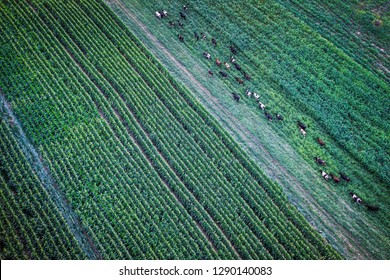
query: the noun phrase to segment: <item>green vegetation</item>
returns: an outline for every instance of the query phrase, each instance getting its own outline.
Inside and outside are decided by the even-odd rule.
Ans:
[[[338,224],[328,223],[328,232],[332,232],[332,227],[347,229],[371,255],[370,258],[388,258],[390,244],[388,238],[390,225],[388,221],[389,185],[389,100],[388,44],[390,31],[388,12],[383,15],[383,24],[378,28],[373,23],[385,1],[376,3],[357,1],[310,1],[240,1],[167,1],[163,4],[158,1],[120,1],[108,0],[108,4],[159,58],[174,76],[186,83],[213,114],[226,117],[225,108],[245,127],[257,137],[258,141],[270,150],[286,165],[293,162],[286,154],[286,143],[293,147],[310,166],[306,173],[316,174],[322,180],[319,171],[320,167],[313,160],[314,156],[318,156],[328,162],[325,171],[336,174],[341,171],[347,173],[352,179],[351,183],[342,183],[307,181],[300,173],[301,166],[288,166],[289,171],[294,172],[325,211],[330,212]],[[260,94],[260,99],[271,113],[281,113],[285,118],[284,122],[267,122],[253,99],[245,98],[245,88]],[[354,191],[367,202],[382,207],[378,213],[367,212],[365,208],[352,205],[348,191]],[[235,77],[245,78],[230,62],[230,45],[234,45],[238,50],[235,60],[252,78],[242,86],[236,82]],[[162,44],[212,95],[211,99],[202,89],[197,92],[197,86],[161,48]],[[182,28],[171,28],[167,22],[177,20],[184,4],[188,4],[187,17]],[[215,57],[232,65],[227,79],[216,77],[223,68],[215,66]],[[306,139],[301,136],[295,120],[302,120],[308,126]],[[168,19],[156,19],[154,12],[162,9],[168,10]],[[237,133],[235,138],[251,151],[253,143],[245,143],[246,138]],[[231,91],[241,93],[240,104],[235,103],[230,96]],[[206,34],[207,40],[196,41],[193,31]],[[343,238],[333,244],[339,248],[349,246]],[[326,141],[326,148],[320,147],[315,140],[316,136]],[[202,54],[205,50],[211,54],[212,60],[206,60]],[[228,120],[221,117],[220,121],[227,127],[232,127]],[[282,139],[266,137],[262,131],[266,131]],[[291,192],[292,183],[287,181],[285,185],[287,193]],[[254,157],[258,161],[263,161],[261,151]],[[213,36],[218,42],[216,48],[210,43]],[[209,78],[207,72],[210,68],[214,73],[214,78]],[[183,34],[184,43],[179,42],[177,34]],[[292,201],[299,200],[299,192],[292,196]],[[304,201],[298,206],[305,212]],[[156,40],[151,39],[146,32],[152,33]],[[223,106],[215,106],[214,98]],[[146,26],[142,30],[137,20]],[[346,252],[349,257],[357,257]]]
[[[74,212],[79,220],[76,224],[93,251],[93,258],[120,259],[339,259],[340,255],[318,234],[289,202],[279,186],[270,180],[184,87],[177,83],[111,11],[108,7],[99,1],[32,1],[1,1],[0,6],[1,49],[0,88],[31,144],[39,155],[39,161],[50,181],[63,195],[69,212]],[[1,137],[9,140],[1,142],[1,158],[7,168],[1,173],[2,190],[9,192],[12,186],[8,177],[23,178],[25,174],[34,174],[32,159],[22,162],[26,142],[11,139],[22,138],[22,134],[9,129],[7,118],[3,113]],[[27,241],[27,248],[16,242],[4,242],[0,252],[13,252],[1,258],[84,258],[87,253],[82,247],[82,240],[77,240],[79,246],[67,254],[66,245],[51,248],[53,254],[45,254],[46,250],[39,250],[40,243]],[[20,227],[24,229],[31,226],[33,232],[38,226],[32,220],[47,212],[43,210],[31,216],[27,213],[19,213],[24,222]],[[35,176],[35,181],[26,181],[25,188],[40,186],[36,191],[40,196],[45,192],[42,179]],[[11,224],[4,237],[16,240],[20,234]],[[1,207],[1,216],[16,219],[9,207]],[[59,217],[43,225],[51,229],[63,218]],[[15,155],[7,151],[11,146],[20,153]],[[25,198],[30,202],[35,196],[31,194]],[[9,201],[2,196],[2,205]],[[69,240],[73,240],[72,233],[68,232]],[[16,203],[15,209],[22,207],[20,203]],[[29,250],[37,252],[29,255]]]

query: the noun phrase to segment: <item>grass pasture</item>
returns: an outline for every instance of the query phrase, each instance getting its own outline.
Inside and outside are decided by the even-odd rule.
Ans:
[[[383,25],[378,28],[371,23],[378,15],[371,10],[377,11],[385,1],[376,5],[367,2],[313,1],[309,4],[301,1],[233,1],[228,4],[222,1],[167,1],[163,4],[157,1],[117,1],[111,0],[106,2],[152,51],[170,72],[184,83],[256,161],[270,177],[282,184],[290,199],[336,248],[349,258],[388,258],[389,238],[388,208],[389,198],[389,139],[388,112],[389,108],[388,43],[388,13],[384,14]],[[352,178],[351,183],[324,182],[319,173],[320,167],[312,160],[315,155],[327,161],[326,171],[334,173],[342,170]],[[268,122],[253,100],[245,97],[245,88],[260,93],[262,101],[271,113],[281,113],[285,118],[284,122]],[[243,77],[228,60],[231,55],[228,46],[233,44],[238,50],[236,58],[238,64],[252,76],[242,87],[236,82],[235,77]],[[373,213],[353,203],[348,194],[349,190],[356,192],[367,202],[382,207],[379,212]],[[220,69],[214,62],[216,57],[231,64],[228,80],[217,77]],[[182,29],[169,27],[168,21],[177,21],[183,4],[188,4],[187,16]],[[308,136],[304,139],[296,127],[296,120],[302,120],[308,127]],[[165,8],[168,12],[168,18],[159,20],[154,15],[154,11]],[[231,91],[241,93],[241,99],[239,105],[231,99]],[[193,31],[205,34],[208,40],[195,41]],[[324,222],[319,210],[329,213],[334,219]],[[320,147],[314,140],[320,136],[327,144],[326,148]],[[205,50],[211,54],[212,60],[206,60],[202,54]],[[217,38],[217,47],[212,47],[211,37]],[[184,36],[184,44],[177,39],[178,33]],[[206,73],[210,69],[215,73],[212,79]],[[310,196],[314,199],[318,207],[308,202]],[[355,239],[356,250],[351,249],[351,242]],[[273,164],[272,159],[284,165]]]

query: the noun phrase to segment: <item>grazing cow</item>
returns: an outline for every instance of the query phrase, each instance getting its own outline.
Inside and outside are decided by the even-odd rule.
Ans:
[[[246,89],[246,95],[249,97],[251,97],[252,94],[249,89]]]
[[[243,85],[244,81],[241,79],[237,77],[236,78],[236,79],[238,83]]]
[[[272,121],[273,119],[272,115],[269,113],[265,111],[264,113],[268,120],[268,121]]]
[[[182,12],[180,11],[179,13],[181,18],[185,20],[186,20],[186,15]]]
[[[321,139],[320,138],[316,138],[317,141],[320,146],[326,146],[325,142]]]
[[[306,129],[306,125],[300,121],[297,121],[297,123],[300,128],[305,130]]]
[[[221,65],[221,61],[217,58],[216,59],[216,65],[219,66]]]
[[[300,128],[300,132],[301,132],[303,136],[306,136],[306,132],[307,133],[303,128]]]
[[[206,40],[207,38],[205,34],[203,32],[201,35],[202,39]]]
[[[281,121],[285,120],[284,119],[282,115],[278,114],[276,114],[276,118]]]
[[[248,74],[244,72],[245,79],[250,80],[251,78]]]
[[[234,63],[236,69],[240,71],[241,69],[241,67],[236,63]]]
[[[362,199],[355,194],[351,192],[349,192],[349,193],[354,201],[359,204],[362,202]]]
[[[265,110],[266,106],[262,103],[259,101],[258,100],[259,106],[259,108],[263,110]]]
[[[199,41],[200,37],[198,33],[196,32],[194,32],[194,35],[197,41]]]
[[[232,46],[230,46],[230,49],[233,54],[236,54],[237,52],[237,50]]]
[[[212,38],[212,43],[215,47],[216,46],[217,42],[215,38]]]
[[[364,205],[366,206],[368,210],[373,211],[377,211],[381,208],[378,206],[374,206],[366,204]]]
[[[160,12],[157,11],[156,10],[155,15],[157,18],[161,19],[162,16]]]
[[[346,175],[343,173],[339,172],[340,175],[342,179],[348,182],[350,182],[350,178]]]
[[[230,70],[230,65],[226,62],[224,62],[224,66],[229,70]]]
[[[169,25],[172,27],[175,27],[175,22],[171,21],[169,21]]]
[[[338,183],[342,180],[336,176],[332,174],[330,174],[330,175],[334,181],[336,183]]]
[[[260,96],[258,95],[260,94],[254,93],[253,94],[255,99],[258,100]]]
[[[162,18],[169,16],[168,15],[167,11],[164,10],[160,12]]]
[[[319,164],[323,166],[327,165],[326,164],[326,162],[318,157],[314,157],[315,161]]]
[[[320,170],[321,172],[322,177],[326,180],[329,180],[330,178],[330,177],[327,173],[322,170]]]
[[[178,37],[181,42],[184,42],[184,37],[180,34],[179,33]]]
[[[187,5],[184,5],[183,8],[184,12],[185,11],[188,9]]]
[[[204,51],[203,55],[205,58],[210,59],[211,59],[211,55],[209,53],[205,52]]]
[[[178,24],[180,28],[183,28],[183,24],[184,26],[183,22],[178,21]]]
[[[233,92],[232,93],[233,97],[235,101],[239,102],[240,97],[237,93]]]
[[[233,56],[231,56],[230,59],[230,61],[234,64],[236,62]]]
[[[210,70],[208,70],[208,74],[211,76],[213,76],[213,72]]]
[[[228,76],[228,74],[222,71],[219,71],[219,73],[223,76],[221,77],[227,78]]]

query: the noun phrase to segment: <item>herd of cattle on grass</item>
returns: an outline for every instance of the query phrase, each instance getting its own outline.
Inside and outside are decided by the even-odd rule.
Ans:
[[[266,109],[266,105],[260,101],[260,96],[258,93],[250,91],[250,89],[245,89],[245,95],[249,98],[254,98],[259,107],[263,112],[268,121],[272,121],[275,117],[279,121],[283,121],[284,117],[279,113],[272,114]],[[249,74],[242,70],[242,67],[237,62],[234,56],[238,53],[237,48],[230,44],[229,48],[231,53],[229,60],[234,67],[242,76],[242,78],[235,76],[235,80],[241,85],[244,85],[244,80],[252,80]],[[331,179],[337,184],[342,181],[349,182],[352,180],[344,173],[339,171],[340,178],[332,173],[328,173],[323,170],[320,170],[321,176],[327,181]],[[173,28],[182,28],[184,24],[183,20],[187,20],[188,5],[184,5],[181,11],[179,11],[179,19],[175,21],[169,21],[169,26]],[[221,70],[217,71],[222,78],[228,78],[231,66],[227,61],[222,62],[219,58],[215,58],[215,65]],[[380,207],[370,205],[365,202],[356,194],[352,192],[348,192],[354,202],[361,204],[366,206],[368,210],[374,211],[378,211]],[[297,127],[301,134],[305,137],[307,133],[307,126],[302,121],[298,120],[297,123]],[[167,10],[155,11],[155,16],[160,19],[168,17]],[[207,40],[207,36],[203,33],[194,32],[195,41],[203,40]],[[326,162],[318,157],[313,157],[316,163],[321,166],[326,166]],[[232,98],[237,102],[239,102],[241,97],[238,93],[232,91]],[[321,139],[317,137],[315,140],[321,147],[326,147],[326,143]],[[203,53],[203,57],[208,60],[212,60],[211,54],[205,51]],[[182,34],[178,34],[177,36],[180,42],[184,42],[185,38]],[[217,41],[213,36],[210,41],[215,48],[217,45]],[[210,77],[214,77],[214,73],[211,69],[207,71]]]

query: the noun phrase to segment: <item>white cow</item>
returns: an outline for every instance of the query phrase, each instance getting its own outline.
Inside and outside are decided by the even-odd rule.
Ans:
[[[321,174],[322,176],[325,180],[329,180],[330,178],[330,176],[325,172],[321,170]]]
[[[265,110],[266,106],[262,103],[260,101],[258,102],[259,104],[259,108],[263,110]]]

